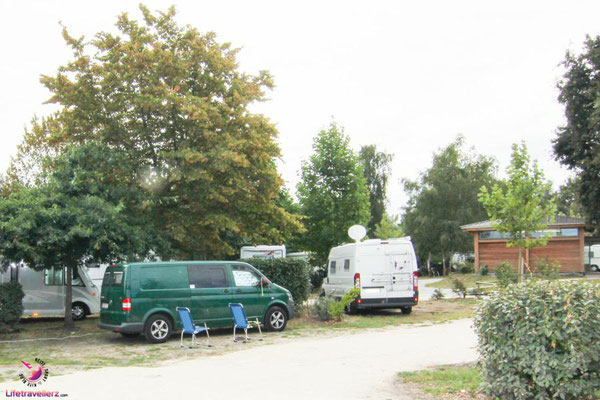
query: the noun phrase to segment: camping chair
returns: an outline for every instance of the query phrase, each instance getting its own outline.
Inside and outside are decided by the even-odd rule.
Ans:
[[[257,317],[255,321],[248,321],[245,312],[243,305],[239,303],[230,303],[229,306],[231,310],[234,320],[233,337],[233,341],[237,343],[236,333],[236,329],[240,328],[244,329],[245,335],[245,341],[250,339],[247,332],[249,328],[258,327],[261,336],[259,340],[262,340],[262,333],[259,321]]]
[[[209,329],[205,322],[203,327],[194,325],[191,315],[190,309],[186,307],[177,307],[176,309],[179,314],[183,327],[181,334],[181,338],[180,347],[185,347],[183,343],[183,337],[184,333],[192,335],[192,346],[189,346],[190,348],[196,345],[196,335],[204,331],[206,332],[207,336],[207,347],[211,347],[209,340]]]

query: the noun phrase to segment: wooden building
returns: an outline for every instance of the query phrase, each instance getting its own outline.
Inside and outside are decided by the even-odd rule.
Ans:
[[[525,262],[534,270],[539,258],[547,258],[551,261],[558,261],[561,265],[561,272],[570,273],[584,273],[584,231],[585,219],[557,216],[552,224],[549,223],[547,232],[551,235],[546,246],[524,250]],[[512,247],[507,247],[507,236],[494,230],[490,221],[483,221],[462,226],[461,229],[474,235],[475,270],[478,271],[481,266],[487,265],[491,272],[504,261],[511,263],[516,270],[518,266],[519,249]]]

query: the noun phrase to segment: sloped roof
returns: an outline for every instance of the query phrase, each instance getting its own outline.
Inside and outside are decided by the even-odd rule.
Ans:
[[[580,226],[585,226],[585,219],[566,216],[562,215],[559,215],[554,218],[554,223],[547,224],[550,227]],[[493,229],[491,220],[486,220],[465,225],[461,226],[462,231],[467,231],[488,230]]]

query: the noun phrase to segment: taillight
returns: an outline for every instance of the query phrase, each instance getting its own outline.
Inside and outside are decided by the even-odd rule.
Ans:
[[[125,311],[130,311],[132,310],[131,299],[129,298],[127,298],[122,300],[122,310]]]
[[[413,274],[413,291],[416,292],[418,291],[418,271],[414,271]]]
[[[354,278],[354,287],[360,289],[360,273],[355,273]]]

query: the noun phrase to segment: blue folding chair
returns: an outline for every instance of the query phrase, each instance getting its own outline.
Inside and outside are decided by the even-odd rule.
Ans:
[[[182,323],[183,327],[181,334],[181,338],[180,347],[186,347],[183,343],[183,337],[184,333],[192,335],[192,346],[188,346],[191,348],[196,344],[196,335],[200,333],[205,331],[207,335],[207,346],[211,347],[210,343],[209,334],[209,329],[205,322],[203,327],[194,325],[191,315],[190,309],[186,307],[177,307],[176,309],[178,313]]]
[[[249,328],[257,327],[259,330],[261,336],[258,340],[262,340],[262,333],[260,325],[258,318],[254,321],[248,321],[245,312],[243,305],[239,303],[230,303],[229,306],[233,316],[234,320],[233,337],[233,341],[237,343],[236,331],[237,327],[243,329],[245,333],[245,341],[249,340],[248,333]]]

